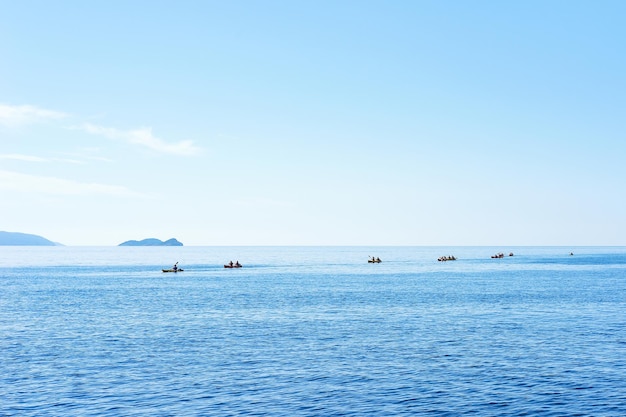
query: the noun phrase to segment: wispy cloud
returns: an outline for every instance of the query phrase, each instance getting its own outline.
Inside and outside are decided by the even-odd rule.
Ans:
[[[131,144],[140,146],[164,154],[189,156],[200,153],[202,149],[194,144],[192,140],[185,140],[174,142],[169,142],[155,136],[150,128],[143,128],[124,130],[108,127],[101,126],[89,123],[85,123],[76,127],[70,127],[70,129],[80,130],[90,134],[102,136],[110,139],[121,140]],[[10,105],[0,103],[0,126],[15,127],[30,124],[47,120],[56,120],[69,117],[67,113],[45,109],[31,105]]]
[[[138,196],[141,195],[123,186],[81,182],[53,177],[39,176],[26,174],[10,171],[0,170],[0,190],[5,190],[25,192],[31,192],[56,195],[97,195],[122,196]]]
[[[129,143],[142,146],[161,153],[180,155],[193,155],[199,153],[202,149],[194,145],[193,141],[186,140],[173,143],[167,142],[153,135],[151,128],[142,128],[131,130],[122,130],[85,123],[78,128],[88,133],[105,137],[111,139],[123,140]]]
[[[0,154],[0,159],[11,160],[15,160],[27,162],[33,162],[37,163],[46,162],[58,162],[76,164],[84,165],[86,163],[77,159],[61,158],[45,158],[37,156],[32,155],[16,154]]]
[[[68,116],[66,113],[44,109],[30,105],[9,105],[0,103],[0,125],[11,127],[16,127],[22,125],[33,123],[45,120],[54,120],[64,118]]]
[[[16,160],[30,162],[45,162],[48,160],[47,159],[36,156],[20,154],[0,154],[0,159]]]

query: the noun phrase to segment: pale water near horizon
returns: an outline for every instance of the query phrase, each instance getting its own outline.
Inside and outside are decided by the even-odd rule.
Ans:
[[[470,415],[491,416],[626,416],[626,247],[613,247],[5,247],[0,247],[0,416],[140,415],[145,416],[263,415],[272,416]],[[176,262],[186,271],[176,274],[161,273]],[[229,260],[242,262],[242,269],[223,269]],[[511,251],[515,256],[491,260],[491,254]],[[456,255],[457,261],[436,262],[441,255]],[[368,256],[380,256],[382,264],[367,264]]]

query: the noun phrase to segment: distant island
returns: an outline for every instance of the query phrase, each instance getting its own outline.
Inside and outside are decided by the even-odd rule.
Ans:
[[[0,231],[0,246],[63,246],[62,244],[56,243],[49,240],[43,237],[37,235],[13,232]]]
[[[170,239],[166,241],[162,241],[158,239],[153,238],[150,238],[139,241],[135,240],[130,240],[122,243],[117,246],[183,246],[183,244],[174,238]]]

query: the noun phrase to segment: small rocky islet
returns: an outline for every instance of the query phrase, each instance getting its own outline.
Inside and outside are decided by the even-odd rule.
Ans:
[[[179,242],[177,239],[173,238],[164,241],[154,238],[147,238],[149,239],[138,240],[140,241],[134,240],[130,240],[122,243],[117,246],[183,246],[183,243]]]

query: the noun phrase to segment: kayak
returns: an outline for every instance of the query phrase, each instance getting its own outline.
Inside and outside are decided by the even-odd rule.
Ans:
[[[368,263],[380,263],[383,261],[379,260],[368,260]]]
[[[233,265],[224,265],[224,268],[240,268],[243,266],[239,264],[240,265],[235,264]]]
[[[167,272],[172,272],[176,273],[177,272],[181,272],[185,270],[183,269],[176,269],[178,270],[170,269],[162,269],[162,272],[166,273]]]

